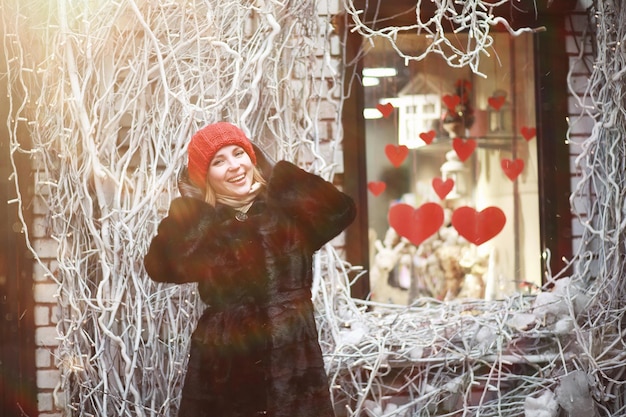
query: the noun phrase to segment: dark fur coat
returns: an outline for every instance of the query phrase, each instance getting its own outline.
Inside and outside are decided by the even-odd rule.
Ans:
[[[318,339],[311,296],[313,254],[350,224],[356,215],[354,202],[330,183],[285,161],[280,161],[274,167],[265,190],[251,207],[246,221],[238,221],[232,208],[218,204],[215,208],[197,199],[182,197],[173,201],[168,215],[160,224],[144,261],[149,276],[155,281],[176,283],[199,282],[199,294],[208,306],[200,319],[191,341],[189,362],[178,417],[243,417],[260,416],[283,417],[328,417],[333,416],[327,378]]]

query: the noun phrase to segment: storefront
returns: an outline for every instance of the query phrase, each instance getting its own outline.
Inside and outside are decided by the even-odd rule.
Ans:
[[[532,292],[542,287],[545,277],[562,269],[571,258],[570,149],[567,141],[568,65],[565,49],[565,19],[577,2],[569,1],[536,11],[501,8],[496,10],[512,26],[496,25],[488,40],[449,27],[447,37],[420,27],[421,34],[415,36],[414,9],[410,2],[368,4],[361,21],[374,30],[394,29],[393,36],[372,37],[350,31],[347,54],[356,57],[351,94],[344,109],[346,184],[360,200],[361,219],[347,234],[351,260],[370,266],[369,283],[373,300],[409,302],[419,297],[450,299],[461,297],[495,299],[517,291]],[[471,50],[488,41],[487,53],[474,55],[475,62],[461,62],[454,50]],[[432,18],[434,11],[423,6],[421,22]],[[397,220],[397,204],[410,206]],[[369,293],[364,281],[361,295]]]

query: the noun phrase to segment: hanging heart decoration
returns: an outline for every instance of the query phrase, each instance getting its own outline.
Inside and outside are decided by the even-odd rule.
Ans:
[[[413,245],[418,246],[425,240],[437,232],[444,222],[444,209],[438,204],[430,202],[424,204],[416,209],[407,204],[401,203],[395,204],[390,207],[388,214],[389,225],[401,236],[409,240]]]
[[[451,192],[454,186],[454,180],[451,178],[446,179],[445,182],[442,178],[436,177],[438,178],[433,178],[432,182],[432,186],[434,190],[441,200],[444,200],[447,195]]]
[[[461,103],[461,97],[457,95],[451,95],[447,94],[442,97],[443,102],[451,113],[456,111],[456,107]]]
[[[497,235],[503,228],[506,222],[506,217],[503,211],[499,208],[494,206],[488,207],[479,212],[473,208],[468,206],[463,206],[454,210],[451,220],[452,225],[460,235],[470,242],[476,245],[480,245],[488,241]]]
[[[506,176],[512,181],[514,181],[520,175],[524,168],[524,160],[518,158],[514,160],[506,159],[501,159],[501,167]]]
[[[386,183],[382,181],[372,181],[368,183],[368,188],[371,193],[375,196],[378,196],[384,192],[386,188]]]
[[[378,104],[376,105],[376,109],[381,113],[384,118],[388,118],[394,110],[394,106],[390,103],[387,103],[383,104]]]
[[[497,95],[499,96],[493,96],[488,98],[488,103],[491,107],[497,111],[499,111],[504,104],[506,99],[506,96],[502,95]]]
[[[436,132],[433,130],[431,130],[427,132],[423,132],[419,134],[420,139],[422,140],[428,145],[432,143],[436,136]]]
[[[455,84],[456,87],[462,90],[471,91],[472,87],[472,83],[468,80],[464,79],[459,79]]]
[[[385,147],[385,153],[388,159],[396,168],[400,166],[404,161],[408,155],[409,150],[406,145],[399,145],[387,144]]]
[[[471,155],[474,151],[477,145],[476,141],[472,139],[463,139],[458,137],[453,139],[453,148],[459,158],[462,162],[466,161]]]
[[[536,136],[536,128],[534,127],[522,126],[524,127],[521,127],[520,131],[522,135],[526,141],[530,141],[532,139]]]

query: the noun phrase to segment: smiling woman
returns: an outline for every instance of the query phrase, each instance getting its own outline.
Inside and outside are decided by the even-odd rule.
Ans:
[[[343,230],[355,218],[354,202],[330,183],[285,161],[274,164],[259,154],[241,129],[228,122],[208,124],[193,135],[188,146],[188,175],[198,192],[173,199],[167,216],[161,221],[144,260],[146,271],[154,281],[180,284],[197,282],[199,293],[206,306],[192,335],[189,360],[178,416],[205,417],[207,412],[224,417],[267,415],[274,417],[332,417],[333,413],[321,349],[319,344],[311,293],[314,253]]]
[[[241,129],[227,122],[218,122],[207,126],[195,133],[188,147],[188,172],[190,180],[204,193],[206,202],[214,206],[218,202],[223,202],[240,207],[239,211],[243,216],[260,190],[261,186],[265,184],[265,180],[256,167],[256,155],[252,145]]]

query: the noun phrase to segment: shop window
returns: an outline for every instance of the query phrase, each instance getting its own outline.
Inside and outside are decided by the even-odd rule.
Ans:
[[[425,297],[448,300],[462,297],[494,299],[527,288],[538,288],[542,284],[538,199],[538,182],[532,39],[530,35],[514,37],[503,31],[494,35],[494,54],[481,60],[480,75],[476,75],[468,68],[452,68],[438,55],[433,54],[420,61],[404,62],[385,39],[364,44],[363,72],[364,110],[367,166],[371,296],[376,301],[410,302]],[[396,42],[406,54],[418,55],[430,38],[412,35],[400,35]],[[458,34],[459,45],[467,41],[467,35]]]
[[[546,37],[530,32],[514,36],[505,30],[492,30],[493,44],[482,58],[477,71],[465,66],[452,66],[437,54],[430,54],[418,60],[408,60],[398,54],[399,48],[405,56],[422,56],[432,38],[414,33],[397,34],[393,45],[383,37],[365,39],[352,35],[347,38],[348,57],[354,56],[354,81],[344,111],[346,188],[359,202],[360,216],[348,232],[348,259],[354,263],[363,262],[367,282],[354,285],[357,295],[377,301],[405,304],[424,300],[497,299],[516,293],[533,293],[546,284],[546,277],[564,265],[571,253],[569,198],[569,172],[565,117],[554,117],[566,102],[566,62],[555,58],[565,53],[554,36]],[[468,33],[458,32],[454,37],[460,48],[468,42]],[[561,20],[551,15],[544,20],[550,24]],[[385,7],[378,9],[384,21]]]

